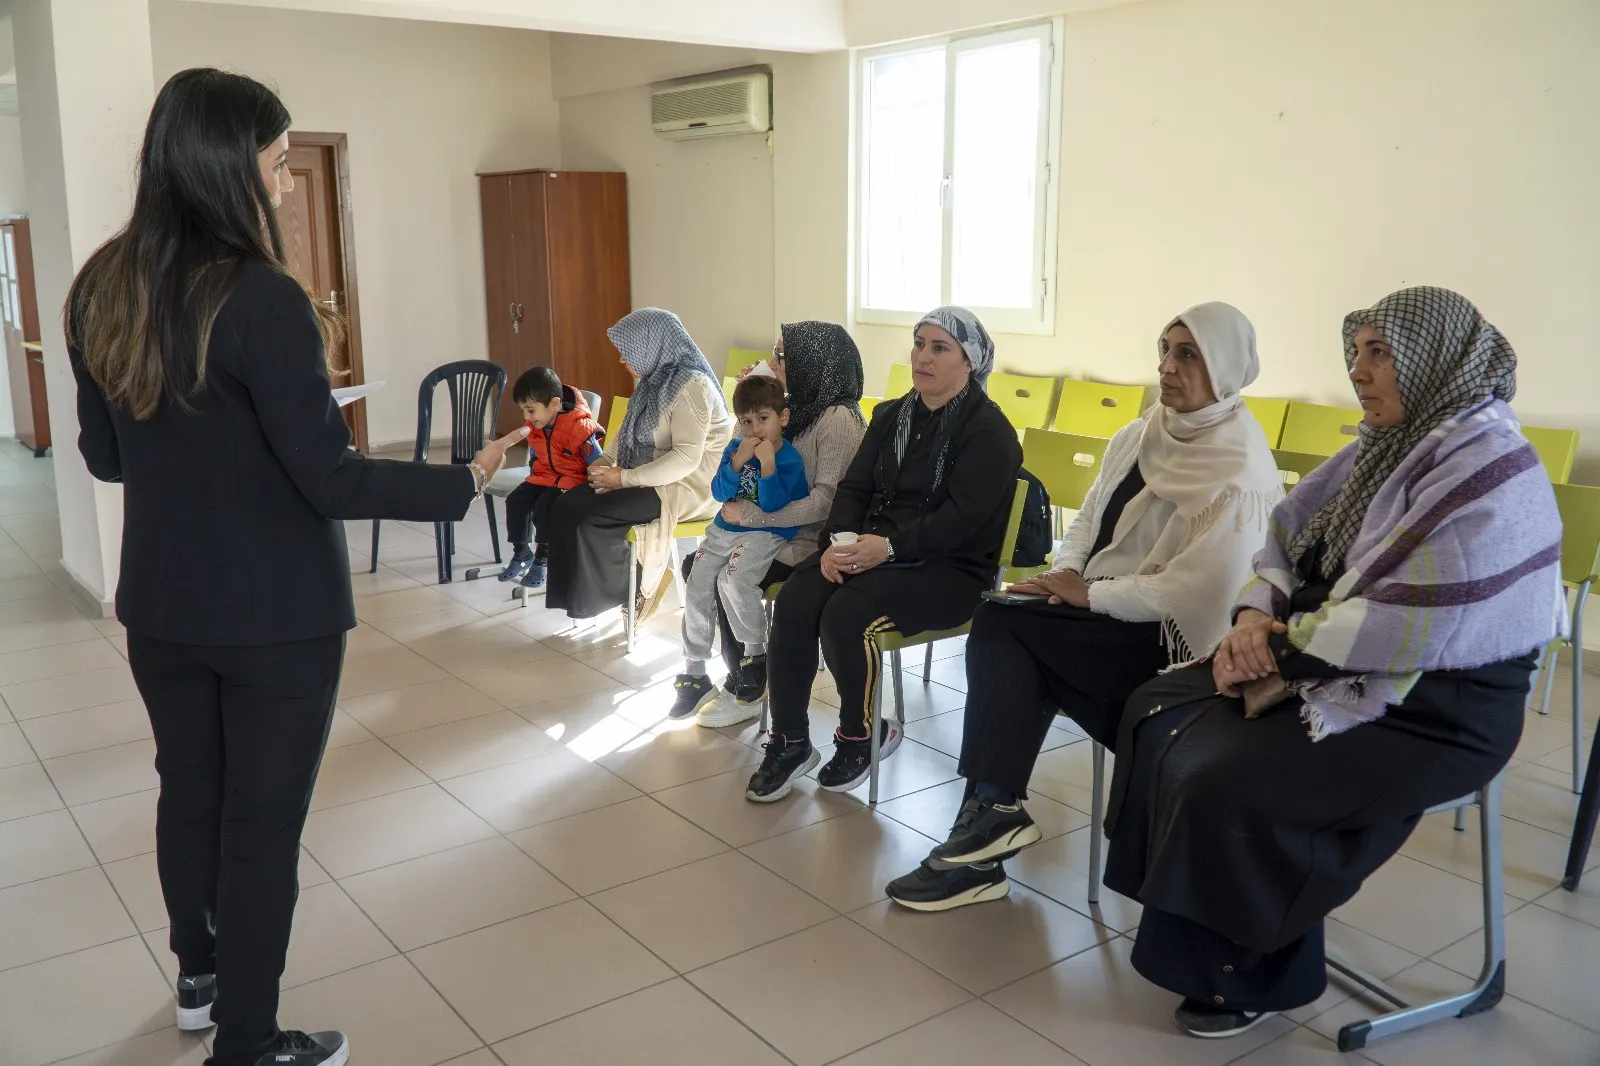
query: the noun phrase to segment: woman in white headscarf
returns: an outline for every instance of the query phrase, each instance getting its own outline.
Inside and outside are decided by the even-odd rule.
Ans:
[[[641,574],[634,609],[637,623],[655,611],[671,578],[668,568],[672,531],[678,523],[712,515],[715,508],[709,485],[734,428],[717,377],[676,314],[657,308],[644,308],[628,314],[607,332],[636,383],[624,420],[603,456],[589,468],[589,483],[562,495],[552,506],[547,607],[565,610],[571,618],[588,618],[623,604],[628,591],[626,531],[641,525],[637,546]]]
[[[1036,599],[1020,604],[984,603],[976,612],[967,647],[968,694],[960,771],[968,781],[967,795],[950,835],[916,870],[889,884],[888,897],[911,909],[937,911],[1004,897],[1010,889],[1001,861],[1043,837],[1021,802],[1056,713],[1067,714],[1093,739],[1114,748],[1123,704],[1134,689],[1173,663],[1208,655],[1229,630],[1229,606],[1248,577],[1272,507],[1283,496],[1276,465],[1264,435],[1239,394],[1259,372],[1253,326],[1229,304],[1212,302],[1190,308],[1172,321],[1160,335],[1160,402],[1110,440],[1099,475],[1060,547],[1053,570],[1009,590]]]

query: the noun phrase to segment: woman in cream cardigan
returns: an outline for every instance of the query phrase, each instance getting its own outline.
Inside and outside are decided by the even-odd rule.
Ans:
[[[733,424],[713,370],[675,313],[648,307],[628,314],[607,332],[636,382],[624,421],[602,457],[589,470],[589,484],[566,493],[552,505],[547,608],[564,609],[574,619],[588,618],[623,604],[627,591],[628,529],[639,525],[638,556],[641,571],[634,617],[641,622],[654,611],[672,578],[668,569],[672,530],[680,522],[709,517],[716,508],[709,488],[722,452],[732,436]]]

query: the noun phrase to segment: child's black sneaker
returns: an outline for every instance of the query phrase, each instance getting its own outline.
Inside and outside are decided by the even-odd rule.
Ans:
[[[545,585],[547,578],[547,559],[534,557],[530,562],[525,574],[520,579],[521,587],[528,589],[539,589]]]
[[[673,706],[669,713],[669,718],[673,720],[682,720],[693,716],[703,707],[716,698],[717,688],[706,675],[679,674],[673,684],[676,694]]]
[[[871,760],[871,738],[856,740],[839,737],[836,732],[835,739],[835,754],[817,775],[821,787],[827,791],[844,792],[854,789],[869,775]],[[898,723],[884,721],[880,723],[880,761],[887,759],[899,746],[903,735]]]
[[[795,782],[816,767],[821,756],[806,737],[791,741],[773,732],[764,748],[765,756],[759,768],[752,776],[747,786],[746,799],[761,803],[777,802],[789,794]]]
[[[215,976],[211,974],[187,976],[180,974],[176,987],[177,1009],[177,1027],[183,1031],[198,1031],[212,1027],[211,1010],[215,999],[216,985]]]
[[[766,691],[767,685],[767,656],[761,655],[744,657],[740,661],[738,679],[733,691],[738,704],[747,705],[759,703]]]
[[[516,552],[499,576],[498,580],[503,583],[519,581],[527,574],[534,561],[534,557],[531,551]]]
[[[344,1033],[329,1031],[308,1034],[296,1031],[280,1032],[276,1045],[257,1059],[256,1066],[345,1066],[349,1061],[349,1043]]]

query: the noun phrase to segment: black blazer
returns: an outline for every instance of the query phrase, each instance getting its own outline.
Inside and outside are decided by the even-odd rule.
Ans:
[[[943,481],[917,517],[880,529],[870,527],[869,514],[894,487],[883,483],[883,452],[891,446],[900,409],[905,403],[918,402],[914,395],[879,404],[854,459],[839,484],[820,544],[825,547],[831,534],[840,530],[886,534],[893,545],[897,564],[911,564],[939,560],[986,583],[993,579],[1012,504],[1022,453],[1016,431],[999,407],[984,394],[975,395],[960,414],[961,424],[952,430],[949,467]]]
[[[112,406],[86,370],[81,351],[69,351],[78,386],[79,448],[94,478],[124,484],[121,571],[116,596],[117,617],[129,630],[171,642],[204,645],[258,645],[334,635],[356,625],[343,519],[387,518],[420,521],[460,520],[475,494],[470,469],[371,459],[351,450],[348,430],[333,399],[324,351],[308,296],[297,282],[262,264],[246,265],[216,319],[208,348],[205,385],[186,412],[169,398],[151,419],[138,422],[125,407]]]

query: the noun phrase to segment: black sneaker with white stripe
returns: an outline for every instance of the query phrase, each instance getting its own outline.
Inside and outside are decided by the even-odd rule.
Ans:
[[[886,894],[893,902],[909,909],[927,912],[945,911],[972,904],[1001,899],[1009,895],[1010,883],[1000,862],[991,862],[951,869],[939,869],[926,861],[915,870],[893,881],[887,886]]]
[[[1248,1012],[1210,1004],[1186,998],[1177,1009],[1174,1016],[1179,1026],[1191,1036],[1206,1039],[1219,1039],[1235,1037],[1249,1031],[1272,1016],[1275,1012]]]
[[[283,1031],[274,1048],[258,1057],[255,1066],[345,1066],[349,1061],[349,1044],[344,1032],[328,1031],[309,1034],[297,1031]]]
[[[211,1011],[215,998],[216,982],[214,974],[199,975],[180,975],[176,986],[177,1008],[177,1027],[183,1031],[199,1031],[212,1027]]]
[[[856,787],[869,776],[871,760],[871,737],[857,740],[842,738],[835,734],[835,754],[818,774],[819,786],[825,790],[836,792],[848,792]],[[899,723],[883,720],[880,724],[880,762],[893,754],[901,742],[902,735]]]
[[[974,796],[965,802],[946,841],[933,849],[928,856],[928,864],[936,868],[949,869],[1006,858],[1042,840],[1042,832],[1021,805],[1000,806]]]

